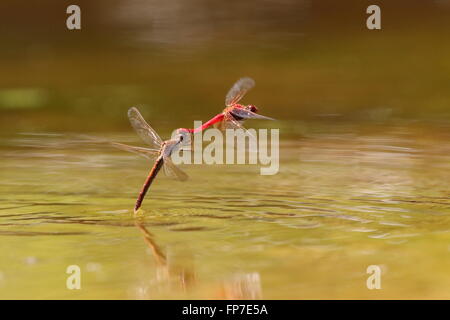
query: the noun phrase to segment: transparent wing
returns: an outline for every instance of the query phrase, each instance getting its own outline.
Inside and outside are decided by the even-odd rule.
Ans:
[[[253,137],[253,133],[252,135],[245,127],[244,128],[241,122],[236,120],[230,113],[226,113],[224,119],[221,124],[221,130],[230,129],[234,129],[234,130],[238,129],[242,129],[244,132],[246,134]]]
[[[227,112],[224,117],[223,121],[221,123],[221,127],[222,131],[224,129],[245,129],[242,124],[242,123],[235,119],[231,114]]]
[[[113,142],[103,138],[99,138],[85,135],[77,135],[77,137],[82,139],[83,140],[87,140],[91,142],[100,144],[105,145],[105,144],[110,145],[118,149],[138,154],[150,159],[153,159],[158,156],[159,152],[159,149],[142,148],[142,147],[131,146],[119,143]]]
[[[240,118],[247,119],[259,119],[272,120],[276,120],[274,119],[269,117],[263,116],[248,110],[242,108],[234,107],[230,112],[234,115]]]
[[[128,110],[128,116],[131,124],[141,139],[146,143],[151,146],[155,149],[160,149],[162,144],[162,140],[159,136],[148,124],[144,119],[140,113],[137,108],[133,107]]]
[[[185,181],[188,179],[188,175],[183,171],[176,166],[168,156],[163,156],[164,161],[164,165],[163,166],[165,174],[170,177],[180,181]]]
[[[238,80],[232,87],[228,92],[226,96],[225,103],[226,106],[231,106],[237,103],[245,95],[247,91],[254,87],[255,83],[253,79],[246,77]]]
[[[159,153],[159,150],[155,149],[151,149],[133,146],[126,145],[121,143],[109,142],[109,144],[116,148],[126,151],[138,154],[145,157],[149,159],[153,159],[157,157]]]
[[[135,221],[135,225],[140,229],[144,236],[144,240],[148,246],[151,250],[155,258],[157,263],[160,265],[166,265],[167,261],[167,259],[165,255],[162,250],[155,241],[154,239],[154,235],[146,228],[144,222],[140,221],[136,219]]]

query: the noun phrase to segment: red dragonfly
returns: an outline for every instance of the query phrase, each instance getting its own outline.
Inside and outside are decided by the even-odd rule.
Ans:
[[[170,157],[174,151],[185,146],[189,146],[191,141],[191,134],[201,131],[213,125],[219,125],[221,129],[231,128],[232,129],[244,129],[241,123],[247,119],[261,119],[274,120],[274,119],[257,114],[258,110],[256,106],[252,105],[242,105],[238,103],[242,98],[255,84],[254,80],[250,78],[241,78],[232,87],[226,96],[225,102],[226,108],[219,114],[198,128],[194,129],[181,128],[177,130],[177,134],[173,139],[164,141],[159,136],[150,126],[135,107],[129,109],[128,116],[132,126],[143,141],[152,147],[150,148],[145,148],[116,143],[110,143],[115,147],[142,155],[148,158],[156,158],[155,162],[149,174],[146,179],[137,199],[134,210],[135,214],[139,209],[149,188],[162,167],[167,175],[181,181],[187,180],[187,174],[173,164]]]
[[[139,209],[149,188],[156,177],[161,168],[164,168],[164,172],[169,176],[181,181],[184,181],[188,179],[188,175],[174,164],[171,160],[171,156],[174,151],[187,145],[190,143],[190,134],[184,130],[178,130],[174,138],[169,140],[163,141],[153,129],[144,119],[136,107],[131,107],[128,112],[128,116],[132,126],[143,141],[152,148],[144,148],[111,142],[112,145],[117,148],[139,154],[145,157],[152,159],[156,158],[155,162],[141,189],[134,208],[135,214]]]
[[[241,129],[246,130],[241,123],[247,119],[257,119],[273,120],[275,119],[257,114],[258,108],[253,105],[242,105],[238,103],[250,89],[254,87],[255,81],[247,76],[238,80],[231,88],[226,95],[225,102],[226,108],[220,113],[199,127],[194,129],[189,129],[183,128],[182,130],[192,133],[197,133],[213,125],[217,126],[221,129]]]

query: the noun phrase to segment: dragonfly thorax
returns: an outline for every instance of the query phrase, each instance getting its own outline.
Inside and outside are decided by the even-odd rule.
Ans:
[[[232,106],[231,111],[234,108],[238,108],[246,110],[253,112],[258,112],[258,108],[256,106],[252,105],[248,105],[234,104],[236,105]]]

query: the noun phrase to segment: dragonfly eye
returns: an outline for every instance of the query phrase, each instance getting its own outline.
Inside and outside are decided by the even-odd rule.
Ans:
[[[258,108],[257,107],[253,105],[249,105],[248,107],[251,112],[256,112],[254,113],[258,112]]]

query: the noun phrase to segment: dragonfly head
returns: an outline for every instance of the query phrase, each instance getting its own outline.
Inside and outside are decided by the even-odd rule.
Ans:
[[[252,112],[257,113],[259,111],[257,107],[253,105],[248,105],[247,104],[246,109]]]

